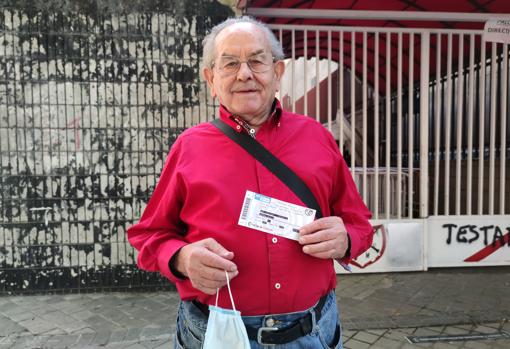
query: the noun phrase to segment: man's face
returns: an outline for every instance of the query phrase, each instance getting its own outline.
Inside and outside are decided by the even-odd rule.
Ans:
[[[284,62],[274,62],[268,40],[263,32],[255,26],[249,23],[237,23],[222,30],[216,38],[214,68],[204,68],[204,73],[213,97],[218,97],[220,102],[232,113],[241,117],[248,122],[257,123],[258,120],[263,120],[269,113],[276,93],[280,86],[280,80],[284,70]],[[241,63],[237,72],[233,71],[227,66],[240,62],[249,62],[255,70],[263,70],[263,72],[253,72],[247,63]],[[261,65],[268,64],[262,69],[257,69],[256,65]]]

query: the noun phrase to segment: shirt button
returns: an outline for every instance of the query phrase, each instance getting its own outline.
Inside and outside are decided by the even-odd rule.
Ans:
[[[276,289],[280,289],[281,287],[280,283],[276,283],[275,286]]]
[[[272,242],[276,244],[278,241],[279,240],[275,237],[273,237],[272,240]]]
[[[238,125],[236,126],[237,130],[240,130],[242,128],[240,127],[242,126]]]

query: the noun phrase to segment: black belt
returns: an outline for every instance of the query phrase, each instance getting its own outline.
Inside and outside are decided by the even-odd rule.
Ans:
[[[278,329],[276,326],[272,327],[263,327],[255,328],[247,325],[246,328],[249,339],[254,340],[261,344],[284,344],[295,340],[310,333],[313,329],[313,324],[312,315],[309,311],[308,313],[289,327],[282,329]],[[322,297],[314,308],[316,322],[320,321],[322,310],[327,298],[327,294]],[[197,301],[192,301],[205,315],[209,315],[209,311],[207,306]]]

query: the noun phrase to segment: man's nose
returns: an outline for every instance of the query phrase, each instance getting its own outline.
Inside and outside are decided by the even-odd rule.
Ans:
[[[241,62],[240,65],[239,70],[237,73],[237,79],[240,80],[245,80],[249,79],[253,77],[253,73],[247,62]]]

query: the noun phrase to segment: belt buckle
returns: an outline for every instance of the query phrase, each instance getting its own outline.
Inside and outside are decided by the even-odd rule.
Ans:
[[[262,345],[268,345],[273,346],[277,344],[269,343],[263,343],[262,340],[262,332],[265,331],[276,331],[279,329],[276,327],[260,327],[257,332],[257,342]]]

